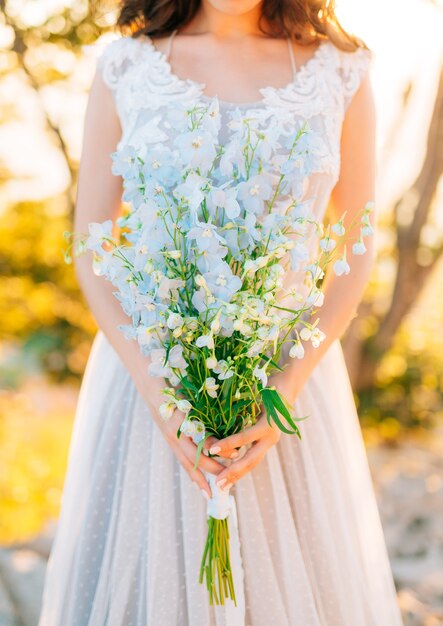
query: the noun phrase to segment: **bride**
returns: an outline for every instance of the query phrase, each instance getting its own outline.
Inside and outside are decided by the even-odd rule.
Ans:
[[[196,447],[191,438],[175,436],[184,416],[178,409],[167,422],[159,416],[164,381],[151,377],[137,343],[126,340],[118,327],[128,323],[110,284],[94,274],[89,256],[77,258],[76,267],[82,289],[99,326],[82,385],[73,433],[58,530],[48,566],[39,626],[400,626],[401,620],[360,428],[339,340],[356,310],[370,271],[373,243],[366,255],[353,257],[349,277],[327,276],[325,302],[319,319],[327,338],[316,348],[306,345],[304,358],[290,363],[273,383],[292,403],[297,414],[310,416],[302,425],[302,442],[282,434],[264,418],[241,434],[210,442],[212,452],[232,460],[228,468],[204,454],[194,470]],[[115,219],[121,209],[122,179],[112,174],[110,154],[118,148],[173,141],[175,130],[163,122],[183,102],[207,101],[218,96],[223,133],[229,133],[229,118],[237,113],[277,115],[284,108],[297,120],[308,120],[328,147],[321,171],[309,176],[304,194],[319,219],[327,212],[336,219],[345,212],[349,222],[375,193],[375,113],[369,74],[370,52],[364,43],[342,30],[329,0],[124,0],[118,21],[124,35],[107,44],[100,56],[87,107],[76,207],[75,231],[87,233],[88,223]],[[197,576],[206,532],[206,500],[211,494],[206,472],[235,496],[241,566],[235,583],[240,601],[212,607]],[[245,443],[253,444],[243,458],[235,458],[235,448]]]

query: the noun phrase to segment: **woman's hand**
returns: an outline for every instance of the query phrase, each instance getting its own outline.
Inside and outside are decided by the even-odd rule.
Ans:
[[[252,444],[246,453],[238,461],[234,461],[227,467],[222,470],[218,475],[216,483],[222,490],[227,490],[243,476],[259,464],[266,454],[268,450],[278,442],[282,432],[273,424],[269,426],[265,413],[262,413],[255,424],[238,433],[220,440],[213,438],[208,439],[206,443],[209,448],[210,453],[226,458],[235,459],[240,453],[235,449],[247,444]]]
[[[199,460],[197,468],[194,469],[197,452],[197,447],[191,439],[183,434],[178,439],[177,432],[185,416],[177,408],[172,417],[165,421],[156,420],[168,444],[179,461],[191,479],[201,490],[206,499],[212,497],[211,489],[208,482],[203,474],[203,470],[216,475],[224,469],[222,465],[215,460],[201,454]]]

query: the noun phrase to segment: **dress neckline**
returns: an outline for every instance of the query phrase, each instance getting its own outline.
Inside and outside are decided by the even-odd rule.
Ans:
[[[211,96],[204,93],[207,85],[203,82],[199,82],[189,78],[183,78],[179,76],[173,71],[169,58],[172,38],[177,32],[174,31],[165,51],[160,50],[154,43],[151,37],[146,34],[139,35],[137,39],[142,42],[145,42],[150,52],[154,54],[163,67],[170,80],[174,81],[178,85],[185,85],[198,91],[201,99],[210,102],[217,100],[219,104],[228,107],[260,107],[265,101],[266,97],[270,92],[279,94],[287,92],[289,89],[297,87],[301,83],[310,75],[315,67],[320,61],[323,53],[330,43],[328,39],[322,39],[313,54],[294,72],[294,66],[291,54],[292,78],[288,83],[280,87],[269,85],[258,89],[261,98],[253,101],[245,102],[240,101],[238,102],[220,99],[217,94]]]

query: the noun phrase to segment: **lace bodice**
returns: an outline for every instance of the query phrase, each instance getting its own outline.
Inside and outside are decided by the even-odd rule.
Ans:
[[[312,128],[320,133],[328,147],[322,163],[324,190],[330,192],[338,178],[340,167],[340,134],[345,113],[367,70],[372,56],[372,51],[360,48],[355,52],[345,52],[337,48],[332,42],[324,40],[309,60],[299,68],[291,82],[283,88],[267,87],[261,89],[261,99],[253,103],[230,103],[219,101],[222,110],[227,117],[231,110],[240,110],[261,115],[289,115],[296,119],[308,119]],[[156,48],[150,38],[145,36],[136,39],[126,35],[112,41],[105,46],[98,59],[98,68],[107,86],[112,90],[123,131],[119,147],[128,144],[138,146],[166,141],[170,132],[162,123],[164,108],[209,99],[203,92],[204,85],[188,79],[184,80],[174,74],[165,54]]]
[[[310,202],[310,209],[317,220],[322,220],[332,190],[338,180],[340,169],[340,136],[345,113],[367,70],[372,56],[371,51],[359,48],[356,52],[343,52],[325,39],[309,60],[297,70],[291,82],[282,88],[268,87],[260,89],[261,99],[253,103],[235,104],[218,100],[221,123],[219,136],[221,145],[235,126],[238,116],[252,117],[259,126],[270,129],[276,119],[288,127],[307,121],[317,137],[321,138],[315,170],[304,179],[301,198]],[[204,102],[215,101],[204,94],[204,85],[189,79],[183,80],[174,74],[165,54],[156,48],[150,38],[143,36],[137,39],[127,36],[112,41],[105,46],[98,60],[98,68],[106,84],[112,91],[122,128],[122,135],[116,150],[132,147],[146,155],[159,144],[173,148],[176,131],[175,118],[177,122],[185,109]],[[296,282],[296,277],[290,271],[286,277],[287,284]]]

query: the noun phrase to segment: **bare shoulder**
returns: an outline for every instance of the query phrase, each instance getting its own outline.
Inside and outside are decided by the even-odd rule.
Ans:
[[[345,112],[344,122],[347,126],[356,127],[363,127],[363,125],[374,128],[376,120],[376,105],[374,92],[371,75],[369,72],[363,76],[351,98]]]
[[[116,139],[121,133],[121,129],[120,120],[117,111],[115,99],[114,90],[103,72],[102,68],[97,67],[90,87],[86,113],[86,124],[90,133],[96,135],[111,136]]]

